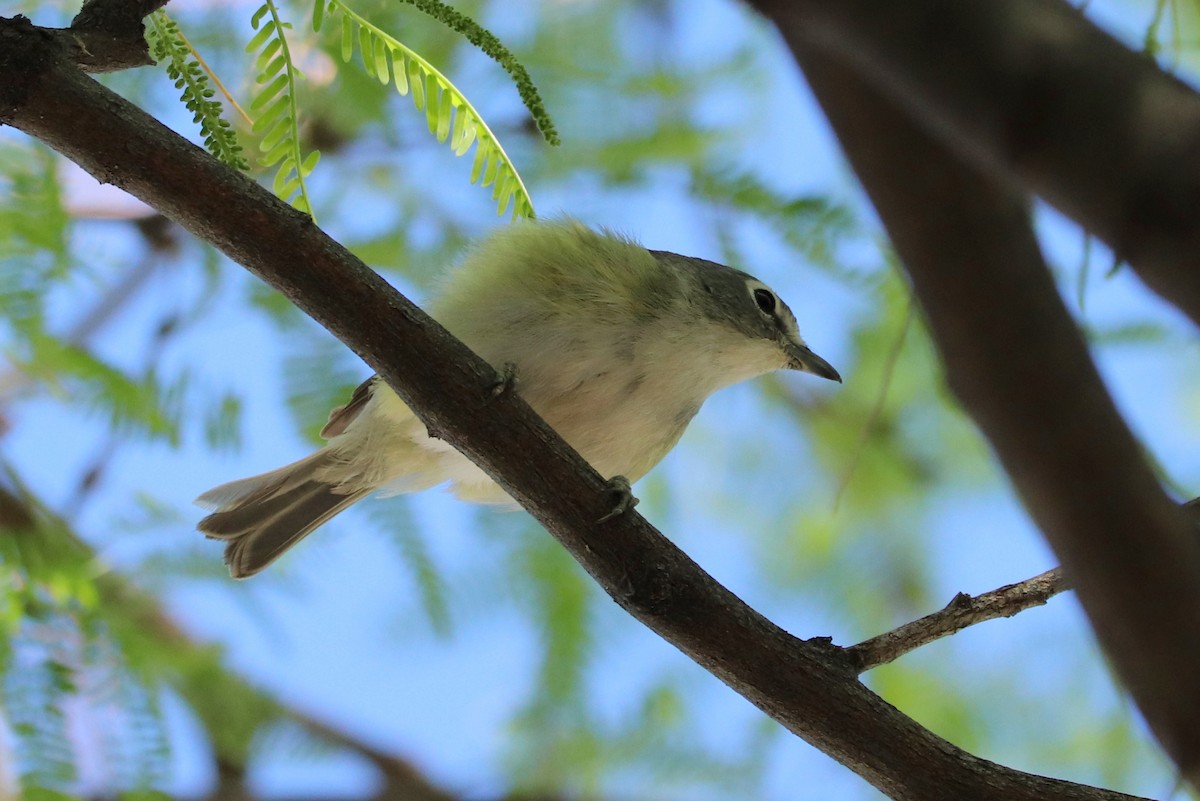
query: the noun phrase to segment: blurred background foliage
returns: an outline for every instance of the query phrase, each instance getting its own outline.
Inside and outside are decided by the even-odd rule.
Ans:
[[[366,371],[356,358],[279,296],[132,200],[93,183],[38,144],[0,130],[0,312],[5,361],[0,371],[0,715],[0,790],[28,798],[257,797],[553,799],[878,798],[871,788],[788,734],[625,616],[527,516],[466,508],[436,493],[362,504],[252,583],[229,581],[215,545],[196,535],[189,499],[212,484],[297,458]],[[563,140],[555,149],[543,142],[504,71],[457,35],[404,2],[363,0],[352,7],[437,67],[469,97],[511,157],[542,217],[564,212],[634,233],[648,244],[732,263],[769,281],[794,306],[808,341],[848,378],[835,390],[799,376],[773,376],[715,397],[673,455],[638,487],[642,511],[722,581],[790,631],[849,644],[937,609],[957,591],[979,592],[1036,574],[1054,562],[1011,497],[987,449],[943,386],[935,354],[881,233],[772,30],[730,0],[548,0],[518,4],[464,0],[454,7],[495,31],[533,75]],[[1062,598],[1011,621],[985,624],[871,672],[865,679],[892,703],[966,750],[1015,767],[1151,795],[1172,793],[1173,777],[1106,671],[1072,599]],[[305,191],[322,226],[415,299],[426,297],[467,240],[500,223],[489,191],[470,184],[471,160],[438,143],[411,101],[343,57],[337,24],[314,33],[308,4],[279,4],[295,67],[297,153],[322,153]],[[1048,253],[1121,404],[1173,485],[1196,486],[1197,413],[1196,346],[1188,328],[1059,217],[1037,210]],[[254,97],[253,3],[177,0],[166,10],[243,107]],[[1193,65],[1196,7],[1184,2],[1096,3],[1088,14],[1186,76]],[[187,136],[204,139],[165,69],[148,68],[103,79]],[[67,25],[74,3],[9,3],[41,25]],[[253,130],[226,108],[254,172],[269,183]]]

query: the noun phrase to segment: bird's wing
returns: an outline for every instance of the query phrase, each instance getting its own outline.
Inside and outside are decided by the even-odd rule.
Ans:
[[[327,440],[342,434],[353,420],[357,418],[372,396],[373,389],[378,377],[373,375],[362,383],[355,389],[347,403],[332,410],[329,415],[327,422],[320,432],[320,436]]]

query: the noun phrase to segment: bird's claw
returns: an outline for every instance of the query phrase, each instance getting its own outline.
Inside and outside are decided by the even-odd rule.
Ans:
[[[517,365],[512,362],[506,362],[498,372],[496,381],[489,386],[491,398],[497,398],[513,390],[517,384],[518,370]]]
[[[640,500],[632,494],[631,484],[626,477],[617,475],[607,481],[607,493],[614,498],[614,503],[610,511],[600,518],[596,523],[602,523],[634,509]]]

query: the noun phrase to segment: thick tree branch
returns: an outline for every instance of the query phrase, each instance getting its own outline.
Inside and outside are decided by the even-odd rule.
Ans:
[[[144,34],[143,17],[166,5],[169,0],[84,0],[81,10],[72,21],[67,40],[77,45],[70,52],[73,59],[83,70],[91,72],[106,72],[153,64]]]
[[[1063,0],[842,0],[751,0],[795,39],[850,66],[875,89],[906,109],[908,118],[967,159],[1012,186],[1022,185],[1069,215],[1127,260],[1147,283],[1200,324],[1200,161],[1200,95],[1157,68],[1152,59],[1123,47]]]
[[[821,640],[799,641],[742,603],[634,512],[597,524],[610,503],[606,482],[511,393],[492,398],[495,371],[297,212],[243,176],[232,171],[67,64],[38,37],[0,32],[0,120],[41,139],[97,176],[134,194],[272,284],[347,344],[381,375],[431,428],[477,463],[542,523],[621,606],[793,732],[829,754],[897,800],[1116,801],[1130,796],[1022,773],[971,756],[923,728],[862,686],[843,651]]]
[[[1060,298],[1034,238],[1026,198],[967,163],[911,121],[910,112],[879,93],[844,64],[815,48],[788,23],[782,28],[908,270],[940,352],[951,388],[984,431],[1032,514],[1058,554],[1101,641],[1159,739],[1189,780],[1200,778],[1200,731],[1192,713],[1200,703],[1200,544],[1182,511],[1166,497],[1102,384],[1083,339]]]
[[[107,30],[115,35],[130,36],[140,36],[142,32],[142,21],[146,16],[167,5],[169,0],[84,0],[80,11],[72,21],[72,28],[82,28],[94,30]]]
[[[24,33],[29,36],[35,31],[59,48],[64,57],[72,61],[85,71],[95,73],[110,72],[154,64],[144,34],[143,17],[166,4],[167,0],[87,0],[68,29],[36,27],[20,16],[15,20],[27,29]],[[4,45],[12,34],[12,28],[0,29],[0,46]]]
[[[1035,577],[974,596],[959,592],[943,609],[846,649],[861,673],[892,661],[909,652],[936,640],[956,633],[972,625],[1002,617],[1010,617],[1029,608],[1044,605],[1051,597],[1070,588],[1060,568],[1055,568]]]

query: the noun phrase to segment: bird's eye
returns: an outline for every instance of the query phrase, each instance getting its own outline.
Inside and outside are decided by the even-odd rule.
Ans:
[[[762,288],[754,290],[753,295],[755,301],[760,310],[767,314],[773,314],[776,308],[776,299],[772,292]]]

